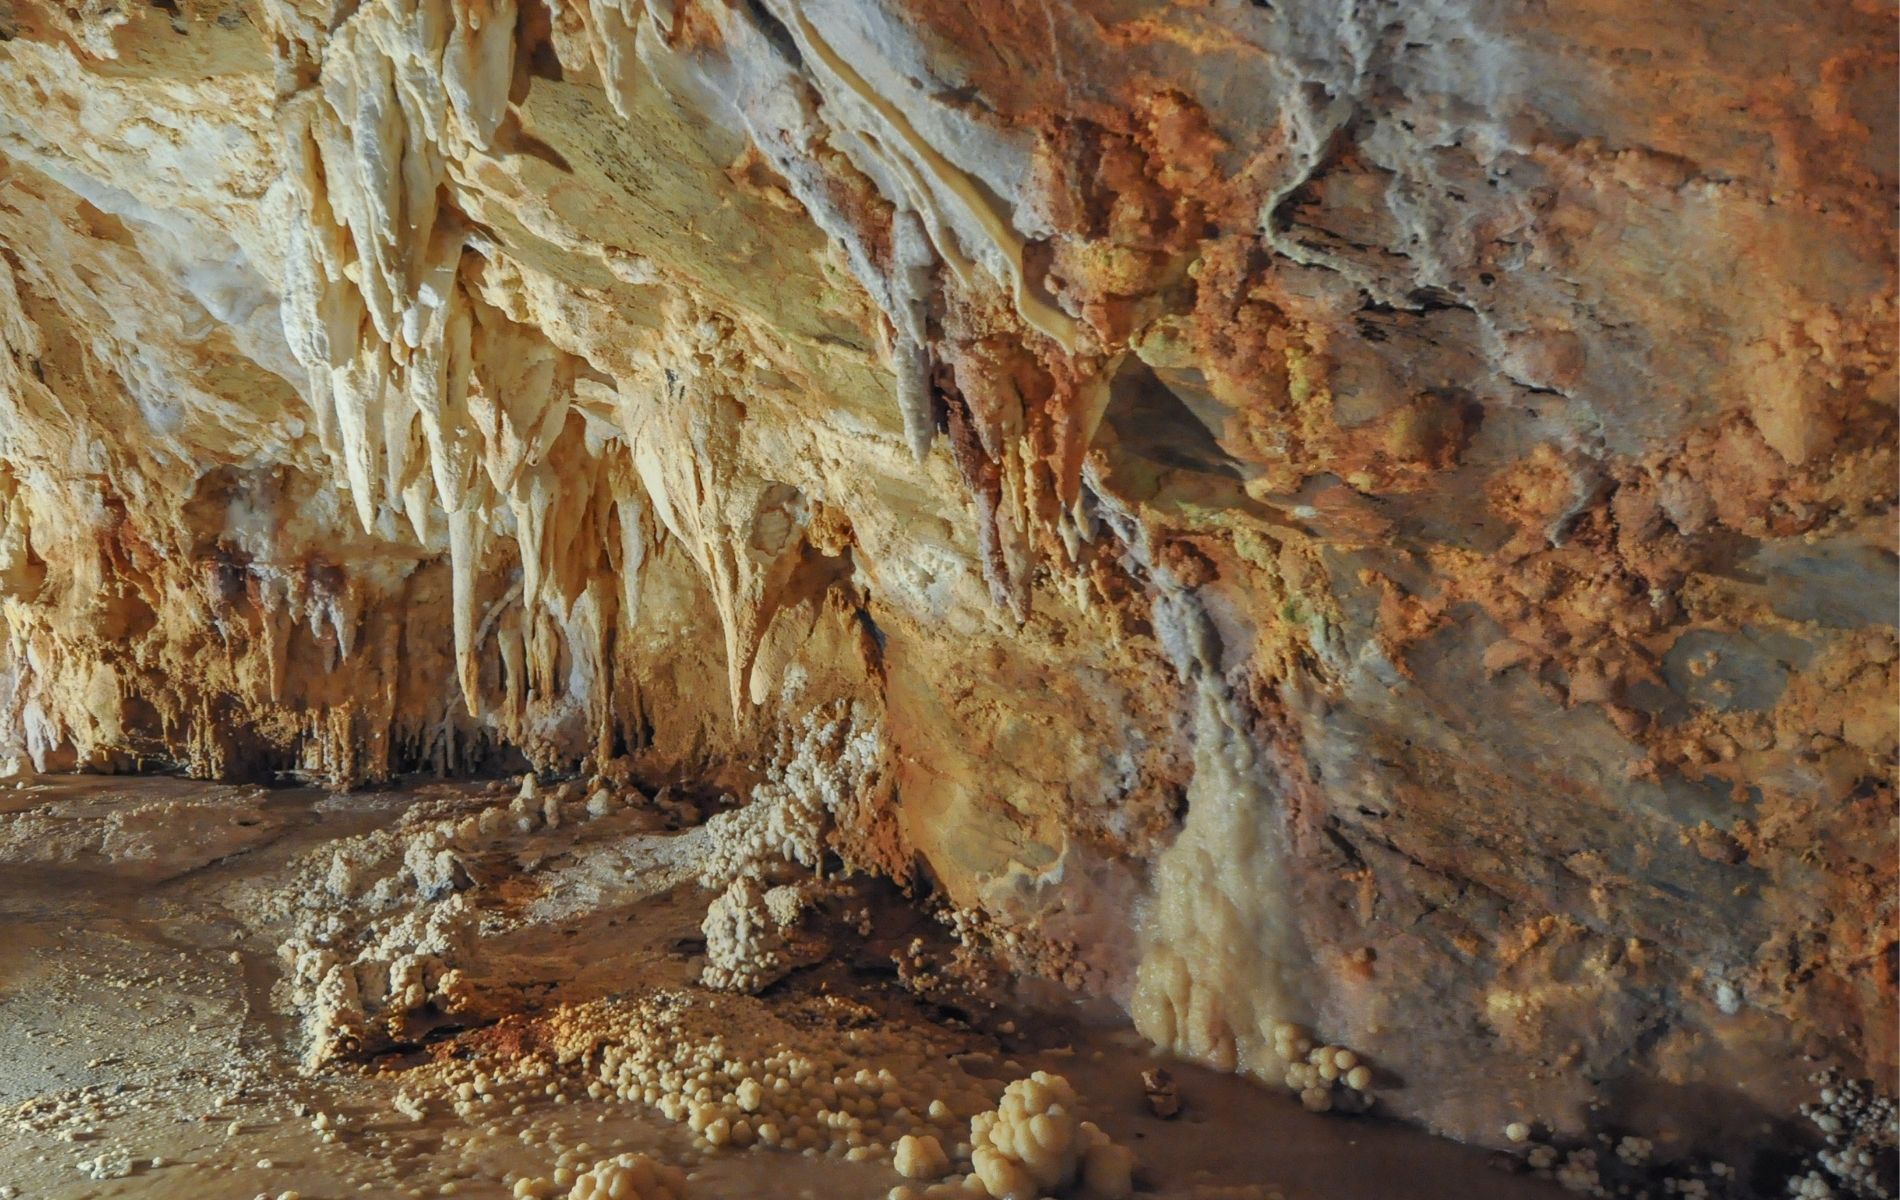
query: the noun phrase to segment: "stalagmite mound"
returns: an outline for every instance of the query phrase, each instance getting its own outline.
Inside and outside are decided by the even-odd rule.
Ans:
[[[808,966],[895,896],[929,907],[958,957],[901,964],[903,978],[1116,1018],[1176,1057],[1488,1146],[1620,1138],[1610,1156],[1769,1154],[1773,1187],[1828,1132],[1842,1195],[1890,1153],[1896,1025],[1896,615],[1896,22],[1882,3],[1070,2],[895,0],[0,0],[0,754],[16,773],[182,771],[198,779],[380,786],[408,773],[543,775],[485,808],[432,808],[297,865],[279,969],[313,1066],[405,1040],[415,1015],[502,1017],[512,951],[481,951],[480,914],[556,844],[696,829],[665,880],[711,890],[704,985],[754,992]],[[91,854],[159,875],[166,823],[132,804],[87,826],[21,811],[0,832],[4,861],[63,868]],[[601,1157],[585,1194],[677,1194],[670,1167]],[[1054,1179],[1081,1180],[1089,1142],[1068,1112]],[[219,826],[200,862],[249,842]]]

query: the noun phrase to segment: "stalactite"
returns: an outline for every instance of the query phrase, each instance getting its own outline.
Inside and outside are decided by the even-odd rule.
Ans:
[[[929,885],[963,934],[1092,1002],[1121,1001],[1156,1043],[1278,1082],[1324,1064],[1279,1063],[1296,1019],[1380,1056],[1394,1112],[1482,1138],[1519,1121],[1494,1080],[1530,1060],[1574,1063],[1515,1080],[1509,1104],[1574,1115],[1617,1088],[1688,1078],[1757,1102],[1784,1082],[1744,1060],[1826,1052],[1891,1068],[1879,978],[1893,941],[1867,897],[1889,882],[1893,679],[1892,166],[1876,151],[1892,107],[1870,104],[1892,20],[1863,6],[1775,29],[1773,68],[1717,14],[1427,6],[1157,5],[1118,15],[1083,6],[377,0],[324,6],[267,0],[240,23],[181,6],[30,6],[0,21],[0,767],[23,770],[149,765],[350,785],[418,769],[597,769],[725,792],[809,712],[875,711],[889,787],[840,809],[854,866]]]

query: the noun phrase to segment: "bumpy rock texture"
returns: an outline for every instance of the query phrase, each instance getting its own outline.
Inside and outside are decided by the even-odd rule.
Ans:
[[[935,0],[193,0],[5,0],[0,23],[0,740],[37,770],[182,765],[205,777],[294,771],[345,783],[519,761],[564,770],[628,755],[642,778],[742,787],[814,713],[854,713],[851,787],[814,792],[846,859],[940,894],[1029,975],[1129,1010],[1143,1033],[1186,1056],[1276,1079],[1275,1024],[1295,1021],[1363,1056],[1388,1110],[1478,1140],[1521,1118],[1573,1132],[1601,1115],[1692,1141],[1789,1117],[1812,1061],[1891,1079],[1895,1051],[1894,19],[1886,4],[1369,2],[947,3]]]

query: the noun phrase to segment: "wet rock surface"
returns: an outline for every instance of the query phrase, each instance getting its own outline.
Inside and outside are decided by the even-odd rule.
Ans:
[[[971,1117],[993,1110],[1009,1085],[1039,1070],[1059,1073],[1077,1098],[1068,1111],[1134,1152],[1141,1194],[1192,1200],[1256,1200],[1408,1195],[1513,1200],[1555,1195],[1554,1184],[1488,1170],[1483,1155],[1384,1121],[1316,1117],[1282,1095],[1180,1064],[1169,1083],[1192,1107],[1165,1125],[1147,1111],[1142,1072],[1155,1062],[1140,1038],[1039,1015],[954,1009],[891,983],[888,954],[901,945],[912,963],[941,953],[941,939],[887,896],[870,933],[834,926],[835,954],[758,997],[698,986],[705,955],[690,936],[715,893],[691,881],[716,856],[707,827],[566,829],[574,841],[555,851],[545,828],[501,839],[519,866],[477,872],[458,890],[429,900],[408,886],[335,902],[321,931],[297,915],[326,884],[302,868],[427,836],[449,812],[506,811],[517,788],[503,789],[461,784],[347,797],[302,788],[268,793],[279,833],[214,865],[190,865],[181,852],[167,881],[109,883],[111,858],[87,859],[90,874],[39,867],[6,851],[0,865],[23,886],[0,893],[0,1187],[9,1198],[463,1196],[479,1198],[582,1195],[619,1177],[685,1181],[684,1196],[880,1200],[901,1186],[971,1198]],[[287,934],[347,949],[398,912],[479,912],[447,964],[467,977],[460,994],[400,1008],[389,970],[369,955],[348,962],[358,999],[355,1044],[343,1047],[296,994],[296,971],[279,950]],[[76,806],[92,796],[244,820],[251,808],[237,790],[148,779],[118,786],[69,779],[35,784],[13,797]],[[566,905],[577,873],[617,881],[620,902]],[[929,1173],[899,1147],[904,1127],[937,1139],[941,1160]],[[1236,1120],[1259,1136],[1235,1140]]]
[[[1476,3],[979,5],[917,0],[259,3],[63,7],[15,0],[0,26],[0,747],[20,771],[180,769],[204,779],[372,784],[406,771],[540,770],[758,805],[759,843],[804,871],[855,870],[943,905],[972,971],[993,970],[1031,1001],[1122,1015],[1175,1055],[1279,1085],[1283,1024],[1365,1057],[1382,1112],[1498,1149],[1516,1122],[1573,1146],[1639,1135],[1662,1157],[1760,1154],[1766,1179],[1811,1151],[1813,1074],[1893,1080],[1895,1040],[1894,14],[1875,5],[1593,3],[1560,11]],[[112,796],[5,803],[0,852],[53,873],[104,857],[119,880],[154,886],[280,836],[272,800],[229,827],[185,804],[171,828]],[[557,825],[545,808],[382,859],[343,893],[396,878],[431,907],[522,868],[494,848],[616,843],[580,794]],[[464,932],[403,928],[394,883],[387,926],[306,960],[304,1011],[355,1011],[323,983],[345,965],[386,994],[436,1003]],[[721,919],[722,943],[807,962],[796,927],[745,903]],[[633,901],[576,867],[571,911]],[[526,951],[493,967],[523,985],[555,967]]]

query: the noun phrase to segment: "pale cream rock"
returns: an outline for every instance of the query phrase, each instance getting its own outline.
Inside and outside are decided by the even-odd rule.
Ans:
[[[1786,1029],[1778,1062],[1817,1036],[1871,1077],[1891,1077],[1896,1044],[1861,988],[1869,914],[1769,882],[1740,902],[1721,870],[1804,878],[1817,847],[1893,843],[1873,794],[1889,783],[1894,631],[1880,570],[1892,500],[1891,106],[1874,82],[1888,14],[1852,4],[1763,41],[1683,8],[1331,7],[1309,22],[1256,6],[1169,6],[1106,24],[1077,8],[975,4],[967,20],[847,4],[525,6],[260,3],[248,18],[92,1],[33,9],[0,48],[0,766],[129,770],[158,755],[204,777],[283,769],[338,784],[488,764],[504,748],[553,773],[633,744],[652,777],[748,793],[707,883],[716,894],[781,862],[929,873],[963,926],[992,928],[1011,969],[1129,1003],[1138,1028],[1171,1052],[1297,1087],[1315,1106],[1357,1106],[1372,1068],[1279,1052],[1272,1026],[1321,1016],[1394,1081],[1394,1114],[1487,1140],[1519,1112],[1586,1112],[1586,1078],[1618,1089],[1681,1073],[1772,1094],[1728,1030]],[[455,892],[478,849],[464,824],[387,862],[341,858],[314,886],[382,923],[346,946],[299,928],[285,973],[319,1060],[401,1027],[411,1004],[456,1001],[454,930],[400,927],[399,908]],[[1737,701],[1753,678],[1675,680],[1672,643],[1766,631],[1789,643],[1787,692]],[[1603,1058],[1501,1090],[1493,1079],[1590,1037],[1605,1012],[1644,1028],[1708,1032],[1670,1061]],[[1484,991],[1507,960],[1527,975],[1638,943],[1655,949],[1644,972],[1604,971],[1493,1029]],[[1487,920],[1463,846],[1496,830],[1516,903],[1558,922],[1536,949]],[[1657,880],[1596,870],[1576,895],[1540,882],[1648,857],[1718,919],[1673,923],[1634,903],[1593,910],[1598,888],[1641,894]],[[1674,837],[1700,792],[1756,788],[1754,838],[1709,860]],[[583,797],[521,800],[474,818],[473,838],[572,835]],[[1457,965],[1419,961],[1406,919],[1422,910],[1478,932]],[[1394,1033],[1423,1005],[1465,1007],[1443,1045]],[[1681,965],[1712,961],[1737,973],[1710,1020]],[[1759,946],[1814,945],[1807,990]],[[1571,845],[1575,812],[1645,813],[1588,829],[1605,847]],[[128,813],[128,870],[166,828]],[[1070,119],[1077,94],[1119,115],[1117,128]],[[1339,936],[1380,951],[1376,965],[1328,953]],[[1330,925],[1378,886],[1363,928]],[[1027,876],[1035,904],[992,901]]]
[[[1008,1085],[996,1110],[979,1114],[971,1121],[971,1159],[977,1176],[993,1200],[1029,1200],[1082,1183],[1082,1195],[1099,1200],[1120,1200],[1132,1189],[1132,1153],[1112,1143],[1096,1125],[1076,1117],[1077,1096],[1065,1078],[1039,1071]]]
[[[1271,767],[1243,734],[1244,720],[1207,659],[1211,622],[1191,597],[1175,592],[1160,610],[1173,629],[1174,665],[1190,689],[1195,768],[1184,829],[1158,862],[1155,896],[1131,1009],[1137,1028],[1162,1048],[1221,1069],[1271,1075],[1278,1060],[1271,1049],[1275,1027],[1305,1007],[1300,995],[1301,958],[1291,932],[1298,927],[1289,908],[1285,842]]]
[[[597,1163],[587,1171],[576,1176],[568,1194],[569,1200],[685,1200],[687,1193],[686,1174],[678,1168],[661,1163],[646,1154],[620,1154]]]
[[[896,1141],[893,1164],[898,1173],[908,1179],[927,1181],[938,1179],[948,1172],[951,1163],[937,1138],[931,1135],[913,1135],[907,1134]]]

